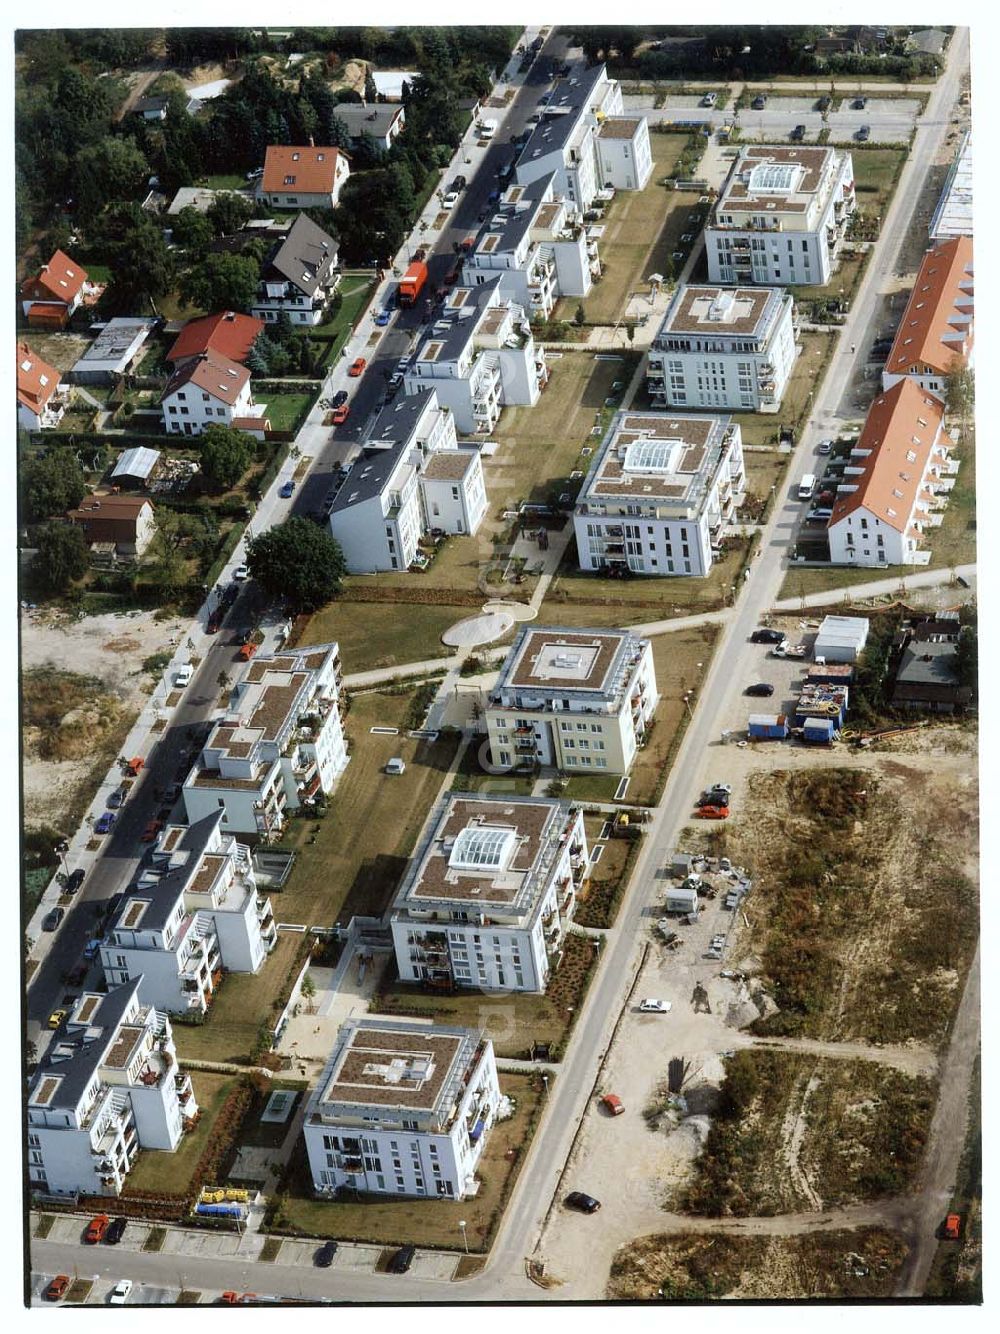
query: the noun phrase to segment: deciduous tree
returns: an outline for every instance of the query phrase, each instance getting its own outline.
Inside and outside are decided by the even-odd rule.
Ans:
[[[270,595],[284,597],[295,611],[313,610],[337,595],[346,571],[346,565],[340,544],[327,532],[305,518],[293,517],[280,526],[266,531],[250,541],[247,547],[247,561],[251,574]]]

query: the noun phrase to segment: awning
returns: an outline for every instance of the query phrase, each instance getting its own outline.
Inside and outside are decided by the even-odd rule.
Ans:
[[[469,1137],[472,1144],[476,1143],[482,1135],[485,1127],[485,1122],[481,1119],[475,1123]]]

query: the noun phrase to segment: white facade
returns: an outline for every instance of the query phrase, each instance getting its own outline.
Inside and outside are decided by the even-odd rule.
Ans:
[[[469,287],[481,286],[499,277],[499,295],[522,306],[532,316],[548,318],[560,296],[587,296],[601,271],[597,243],[589,240],[573,205],[554,195],[554,174],[527,185],[510,185],[477,235],[475,247],[464,260],[462,280]]]
[[[27,1152],[29,1189],[45,1195],[119,1195],[141,1149],[176,1150],[188,1120],[198,1109],[189,1077],[179,1070],[169,1019],[139,998],[140,979],[106,993],[84,992],[53,1037],[29,1085],[27,1100]]]
[[[348,156],[334,146],[290,146],[270,144],[266,151],[263,172],[257,187],[258,198],[277,209],[336,208],[343,186],[350,174]]]
[[[780,288],[678,287],[649,351],[647,385],[655,408],[729,409],[736,411],[777,411],[796,357],[792,298]]]
[[[340,1028],[333,1052],[308,1102],[303,1130],[314,1190],[318,1195],[332,1195],[342,1189],[378,1194],[461,1199],[479,1190],[475,1172],[496,1117],[500,1093],[492,1042],[475,1030],[367,1017],[349,1020]]]
[[[413,563],[421,536],[432,528],[451,534],[474,534],[486,510],[487,499],[481,461],[477,451],[457,448],[454,413],[440,407],[435,390],[425,390],[398,398],[378,415],[363,443],[363,451],[350,470],[340,477],[330,503],[330,531],[341,545],[349,572],[371,572],[408,568]]]
[[[487,700],[485,719],[493,764],[500,767],[551,766],[572,773],[627,773],[659,702],[651,643],[622,630],[580,630],[531,626],[523,628],[512,645]]]
[[[733,518],[745,485],[741,430],[727,418],[619,411],[614,417],[576,502],[574,524],[580,569],[587,571],[626,569],[636,574],[703,577],[714,562],[713,550]]]
[[[192,824],[222,809],[222,825],[227,832],[268,835],[284,826],[286,810],[311,803],[319,792],[330,794],[348,763],[339,707],[340,662],[337,644],[332,643],[257,656],[245,669],[231,696],[225,717],[215,725],[182,788],[187,820]]]
[[[641,190],[648,182],[653,170],[653,164],[647,120],[644,116],[617,116],[604,119],[597,131],[596,140],[600,176],[604,187],[625,190]]]
[[[412,858],[392,911],[391,928],[400,980],[438,986],[464,986],[484,989],[544,992],[575,906],[577,890],[589,872],[589,854],[581,809],[553,799],[451,793],[443,798],[431,820],[430,831]]]
[[[712,207],[704,233],[709,281],[716,284],[826,285],[850,215],[855,209],[854,173],[851,153],[824,146],[751,146],[741,147],[721,192]]]
[[[167,826],[154,850],[150,867],[141,873],[134,890],[129,892],[102,942],[100,958],[109,987],[141,977],[141,999],[167,1012],[206,1011],[211,1002],[219,970],[256,973],[277,941],[270,899],[259,896],[248,849],[221,830],[221,810],[191,826]]]
[[[274,244],[262,266],[260,285],[251,310],[252,314],[268,323],[276,323],[284,313],[293,324],[316,325],[322,322],[330,299],[339,281],[339,249],[336,242],[303,213],[295,219],[284,238]]]
[[[169,433],[197,436],[209,425],[221,425],[244,430],[261,438],[266,425],[266,404],[255,404],[251,390],[250,373],[246,368],[215,351],[208,351],[181,363],[171,375],[161,400],[164,428]]]
[[[431,326],[403,379],[407,396],[433,388],[441,405],[454,413],[456,431],[463,434],[487,434],[496,426],[503,406],[510,404],[535,405],[548,376],[543,350],[536,348],[525,311],[520,305],[502,300],[498,280],[473,288],[456,288],[448,295],[442,317]]]

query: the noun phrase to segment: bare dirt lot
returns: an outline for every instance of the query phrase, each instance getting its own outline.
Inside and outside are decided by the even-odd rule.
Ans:
[[[794,1236],[725,1236],[697,1233],[644,1237],[624,1248],[615,1256],[606,1297],[621,1300],[653,1300],[662,1298],[695,1300],[725,1297],[735,1299],[851,1298],[864,1299],[890,1296],[907,1250],[899,1236],[878,1227]]]
[[[24,817],[27,828],[46,825],[69,833],[159,677],[142,667],[151,657],[172,651],[185,623],[176,619],[157,621],[152,613],[94,616],[75,621],[61,612],[38,611],[22,618],[22,663],[25,712]]]

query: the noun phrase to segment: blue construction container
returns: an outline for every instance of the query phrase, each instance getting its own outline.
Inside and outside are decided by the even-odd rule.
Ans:
[[[803,725],[803,741],[807,744],[831,744],[834,738],[835,726],[833,719],[825,718],[808,718]]]
[[[748,717],[748,733],[751,739],[783,739],[788,736],[789,728],[787,718],[782,715],[775,715],[753,714]]]
[[[194,1210],[196,1214],[205,1216],[226,1217],[237,1219],[245,1219],[247,1212],[246,1207],[237,1203],[199,1203]]]

